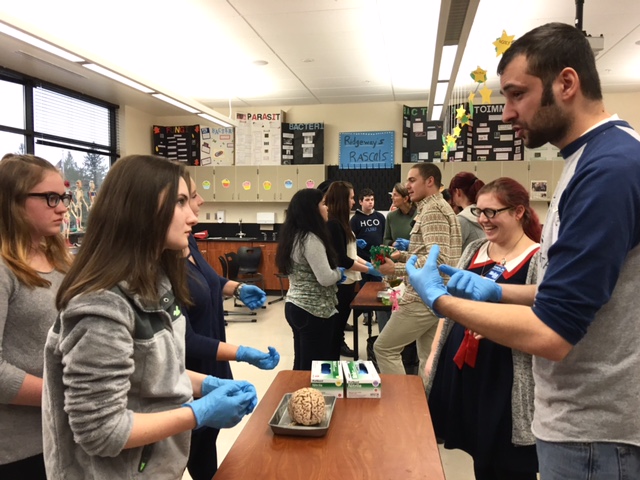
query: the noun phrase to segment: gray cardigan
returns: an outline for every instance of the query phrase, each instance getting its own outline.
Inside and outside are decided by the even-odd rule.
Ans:
[[[183,432],[155,443],[147,466],[143,473],[137,473],[144,447],[124,449],[132,429],[134,413],[153,413],[177,408],[192,399],[192,386],[185,369],[185,318],[175,301],[166,278],[160,284],[161,297],[157,305],[145,306],[137,295],[125,295],[126,285],[121,283],[122,290],[102,291],[79,295],[71,300],[49,332],[45,349],[45,382],[43,394],[43,424],[45,464],[49,478],[73,480],[104,480],[145,478],[175,480],[181,479],[187,462],[191,431]]]
[[[531,430],[534,410],[534,382],[532,370],[532,356],[517,350],[512,349],[513,367],[513,383],[511,399],[512,413],[512,444],[522,446],[535,444],[535,438]],[[447,338],[455,322],[446,317],[436,349],[430,376],[427,385],[427,394],[429,394],[438,365],[439,358]],[[466,270],[474,255],[482,245],[489,240],[481,239],[471,243],[463,253],[458,264],[458,268]],[[531,259],[527,275],[526,284],[537,284],[537,267],[541,252],[537,252]]]

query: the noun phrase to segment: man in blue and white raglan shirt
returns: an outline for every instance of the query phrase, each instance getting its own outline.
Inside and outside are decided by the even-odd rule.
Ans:
[[[536,434],[541,480],[567,480],[571,479],[614,480],[640,478],[640,136],[625,122],[605,111],[593,53],[583,33],[571,26],[555,23],[536,28],[515,41],[503,56],[497,69],[506,101],[502,120],[511,123],[515,134],[531,149],[549,142],[559,148],[566,163],[548,213],[542,236],[541,283],[537,286],[502,286],[473,274],[443,266],[440,271],[453,276],[445,288],[436,266],[437,248],[433,247],[424,269],[416,269],[410,259],[407,269],[412,285],[428,305],[471,330],[497,342],[534,355],[535,409],[532,431]]]

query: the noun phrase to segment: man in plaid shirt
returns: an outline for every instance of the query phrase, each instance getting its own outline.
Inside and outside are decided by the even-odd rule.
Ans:
[[[455,214],[448,203],[440,194],[441,180],[441,170],[433,163],[420,163],[414,165],[409,171],[406,184],[411,200],[416,203],[418,208],[411,234],[407,251],[397,251],[378,268],[385,275],[406,276],[405,263],[413,254],[418,256],[417,266],[422,267],[432,245],[440,245],[440,253],[438,261],[456,267],[461,253],[461,232],[459,223]],[[374,350],[381,373],[388,374],[404,374],[405,370],[402,361],[401,353],[404,347],[416,340],[420,362],[419,371],[424,380],[424,369],[437,328],[439,319],[435,313],[425,305],[414,289],[405,278],[406,291],[399,301],[399,310],[393,312],[388,323],[380,334],[374,346]]]

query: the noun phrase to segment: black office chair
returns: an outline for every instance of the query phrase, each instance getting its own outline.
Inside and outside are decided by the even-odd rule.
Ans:
[[[233,262],[231,268],[226,256],[233,254],[233,252],[230,254],[225,254],[225,256],[219,256],[218,258],[221,264],[223,272],[223,276],[228,279],[236,281],[238,269],[237,262]],[[247,316],[254,317],[258,314],[255,312],[237,312],[226,310],[224,310],[225,322],[257,322],[256,318],[233,319],[227,318],[233,316]],[[234,297],[234,306],[244,306],[236,303],[236,299]],[[229,298],[231,297],[225,297],[225,300]]]
[[[257,284],[261,285],[262,290],[265,290],[265,284],[263,275],[258,272],[262,258],[262,249],[259,247],[240,247],[237,252],[238,270],[238,277],[239,281],[256,285]]]

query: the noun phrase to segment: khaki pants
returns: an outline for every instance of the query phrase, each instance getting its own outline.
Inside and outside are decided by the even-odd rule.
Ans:
[[[426,385],[426,380],[424,376],[424,368],[429,355],[438,324],[439,318],[431,312],[422,301],[399,305],[400,309],[392,313],[389,321],[383,329],[374,345],[374,350],[381,373],[386,374],[406,374],[402,361],[401,353],[404,347],[416,340],[419,360],[419,373]]]

